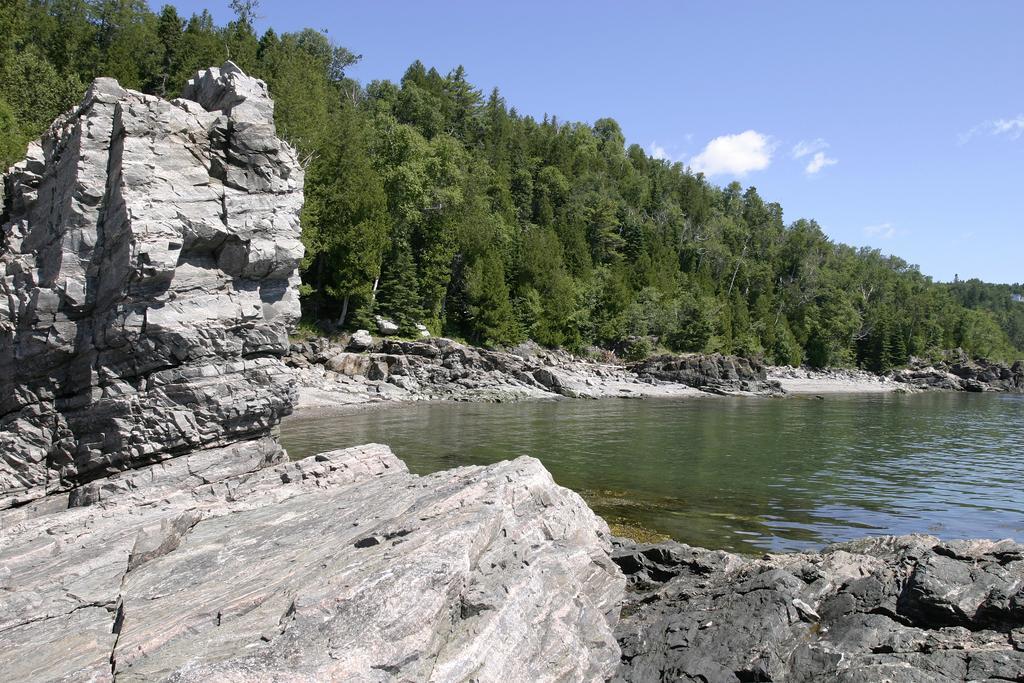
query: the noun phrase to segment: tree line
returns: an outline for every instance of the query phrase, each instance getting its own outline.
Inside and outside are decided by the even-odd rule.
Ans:
[[[234,20],[217,26],[208,11],[183,17],[170,4],[154,13],[143,0],[6,0],[0,10],[0,164],[12,164],[59,113],[75,105],[94,76],[114,76],[126,87],[173,97],[196,70],[231,59],[249,74],[265,79],[275,100],[278,132],[297,148],[306,167],[306,202],[303,212],[302,302],[306,320],[339,328],[369,327],[377,314],[393,320],[409,335],[416,324],[481,345],[511,345],[529,338],[547,346],[581,350],[593,344],[639,357],[659,346],[675,351],[712,351],[762,357],[771,363],[861,367],[881,371],[958,346],[975,355],[1007,359],[1024,349],[1024,305],[1009,300],[1021,288],[977,282],[938,284],[899,257],[831,242],[814,220],[784,221],[782,206],[735,182],[721,188],[680,164],[652,158],[638,145],[628,145],[616,120],[602,117],[590,124],[521,115],[495,88],[487,94],[472,84],[461,66],[444,74],[415,61],[398,81],[356,82],[345,72],[361,58],[311,28],[295,33],[254,32],[255,1],[234,0]]]

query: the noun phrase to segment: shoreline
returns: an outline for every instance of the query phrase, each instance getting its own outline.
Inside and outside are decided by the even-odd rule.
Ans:
[[[780,383],[787,395],[826,394],[834,395],[861,394],[916,393],[920,390],[886,376],[859,370],[833,369],[813,370],[806,368],[794,368],[786,366],[770,366],[767,375]]]
[[[881,374],[859,369],[770,366],[751,359],[715,354],[658,355],[636,363],[600,361],[542,348],[529,343],[505,352],[469,346],[444,338],[426,338],[414,341],[365,336],[337,341],[323,338],[294,341],[285,360],[292,369],[299,392],[295,410],[436,401],[507,402],[519,400],[693,398],[713,396],[753,396],[768,397],[916,393],[924,391],[1024,392],[1024,362],[1009,366],[952,354],[950,360],[932,364],[914,358],[908,367]]]
[[[292,370],[298,393],[295,412],[307,413],[431,401],[510,402],[526,400],[696,398],[715,396],[748,396],[771,397],[906,393],[941,390],[953,391],[980,390],[948,372],[930,367],[881,375],[861,370],[833,368],[818,370],[803,367],[767,366],[751,360],[716,354],[685,354],[677,356],[656,356],[638,363],[601,362],[526,344],[510,351],[497,351],[464,345],[446,338],[428,338],[415,341],[373,337],[360,346],[320,338],[292,343],[285,360]]]
[[[82,105],[58,120],[13,172],[4,260],[8,301],[6,398],[0,467],[0,668],[9,680],[366,680],[592,681],[703,680],[879,680],[894,670],[903,680],[1024,679],[1024,546],[1006,541],[946,542],[922,536],[874,538],[812,552],[751,558],[670,543],[636,544],[612,538],[608,524],[532,456],[417,475],[385,445],[366,444],[288,460],[279,440],[281,420],[296,404],[311,417],[419,402],[786,395],[782,383],[759,361],[718,354],[662,355],[632,365],[595,361],[526,344],[506,352],[478,349],[446,339],[373,339],[364,329],[345,341],[288,339],[300,315],[298,284],[303,167],[295,150],[277,137],[268,87],[229,63],[196,73],[181,97],[169,102],[97,78]],[[955,362],[943,368],[915,368],[904,378],[925,388],[1024,390],[1024,366]]]

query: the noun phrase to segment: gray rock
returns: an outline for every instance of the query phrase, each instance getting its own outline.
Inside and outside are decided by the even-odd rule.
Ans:
[[[678,383],[716,394],[753,393],[768,395],[783,394],[780,383],[767,377],[767,368],[763,363],[745,358],[714,353],[705,355],[695,354],[653,356],[631,366],[632,371],[641,377]]]
[[[399,331],[399,326],[394,322],[379,316],[375,316],[375,321],[378,331],[382,335],[387,336],[397,334]]]
[[[607,527],[577,495],[556,485],[538,461],[527,457],[486,467],[466,467],[425,477],[413,476],[385,446],[370,445],[268,467],[239,467],[238,462],[260,463],[264,454],[234,451],[184,457],[110,477],[105,493],[58,513],[39,502],[0,513],[0,565],[8,571],[0,598],[0,667],[7,680],[333,680],[600,680],[612,675],[620,655],[613,634],[625,581],[610,559]]]
[[[367,375],[371,361],[369,355],[361,353],[342,352],[332,356],[325,364],[326,368],[334,372],[351,377]]]
[[[106,475],[200,449],[267,436],[296,400],[294,384],[280,357],[288,351],[287,330],[298,319],[297,266],[302,254],[299,231],[303,176],[293,149],[276,137],[266,85],[229,64],[198,73],[180,99],[170,102],[125,89],[108,77],[95,80],[80,106],[62,116],[5,178],[4,224],[0,238],[0,448],[0,509]]]
[[[369,350],[374,346],[374,340],[367,330],[360,329],[355,332],[350,339],[346,347],[348,351],[359,352]]]
[[[911,359],[909,367],[895,372],[893,378],[919,389],[932,389],[977,392],[992,391],[1018,393],[1024,392],[1024,361],[1018,361],[1009,365],[981,358],[971,359],[961,348],[946,353],[944,357],[935,364],[916,358]]]
[[[627,366],[581,360],[563,352],[517,349],[515,353],[472,347],[444,338],[423,338],[413,341],[386,339],[374,342],[367,336],[342,348],[327,340],[293,347],[287,363],[297,372],[301,406],[369,403],[383,400],[406,401],[426,399],[439,400],[509,401],[531,398],[613,398],[668,397],[700,395],[700,391],[684,384],[639,377]],[[366,360],[356,361],[340,355],[344,352],[370,351]],[[382,395],[383,381],[390,383],[396,391]]]

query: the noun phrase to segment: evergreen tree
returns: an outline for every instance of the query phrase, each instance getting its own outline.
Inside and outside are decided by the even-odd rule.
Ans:
[[[331,129],[337,133],[319,146],[319,153],[307,170],[308,187],[303,214],[303,240],[307,250],[304,263],[308,275],[304,289],[313,318],[322,317],[321,308],[332,308],[335,301],[341,305],[336,313],[338,325],[345,325],[351,311],[368,306],[381,274],[382,259],[388,244],[388,221],[386,199],[381,179],[370,162],[361,115],[353,108],[344,108],[333,117]]]
[[[423,313],[419,296],[419,282],[416,267],[408,241],[402,236],[396,236],[392,239],[390,251],[384,261],[384,268],[372,310],[397,323],[401,333],[412,336],[415,332],[415,326],[422,317]]]
[[[472,332],[471,337],[472,341],[489,345],[510,345],[522,340],[522,335],[511,304],[503,266],[499,257],[494,252],[488,252],[479,258],[469,267],[466,277],[466,285],[469,321]]]
[[[459,66],[445,74],[414,61],[398,83],[377,80],[364,87],[346,75],[360,57],[312,29],[255,36],[256,0],[233,0],[234,19],[220,26],[206,10],[185,19],[170,5],[156,13],[142,0],[4,0],[0,14],[0,164],[9,165],[61,113],[79,102],[87,84],[98,75],[116,76],[124,86],[173,97],[196,71],[230,59],[269,84],[278,132],[296,147],[306,171],[306,206],[303,213],[303,304],[309,317],[366,325],[375,311],[394,317],[408,334],[416,322],[491,344],[510,343],[525,334],[545,345],[578,349],[595,342],[622,349],[629,338],[655,336],[673,350],[762,354],[771,362],[889,368],[904,364],[911,355],[931,355],[959,345],[969,354],[1009,359],[1024,350],[1024,304],[1013,300],[1024,288],[969,280],[937,284],[900,258],[831,242],[813,220],[783,221],[783,208],[736,182],[720,188],[680,165],[652,158],[631,144],[614,118],[599,118],[591,125],[522,115],[494,89],[486,100]]]

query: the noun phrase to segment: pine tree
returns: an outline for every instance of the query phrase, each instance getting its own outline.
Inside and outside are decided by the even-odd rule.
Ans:
[[[479,258],[468,268],[466,276],[466,289],[469,319],[474,342],[490,345],[507,345],[522,340],[522,333],[517,322],[509,297],[509,292],[504,275],[504,269],[499,257],[492,252],[488,252]]]
[[[422,319],[422,309],[419,294],[419,283],[416,266],[408,240],[401,236],[396,236],[392,241],[391,249],[387,257],[376,296],[376,305],[374,310],[399,325],[400,333],[412,336],[415,332],[415,325]]]

